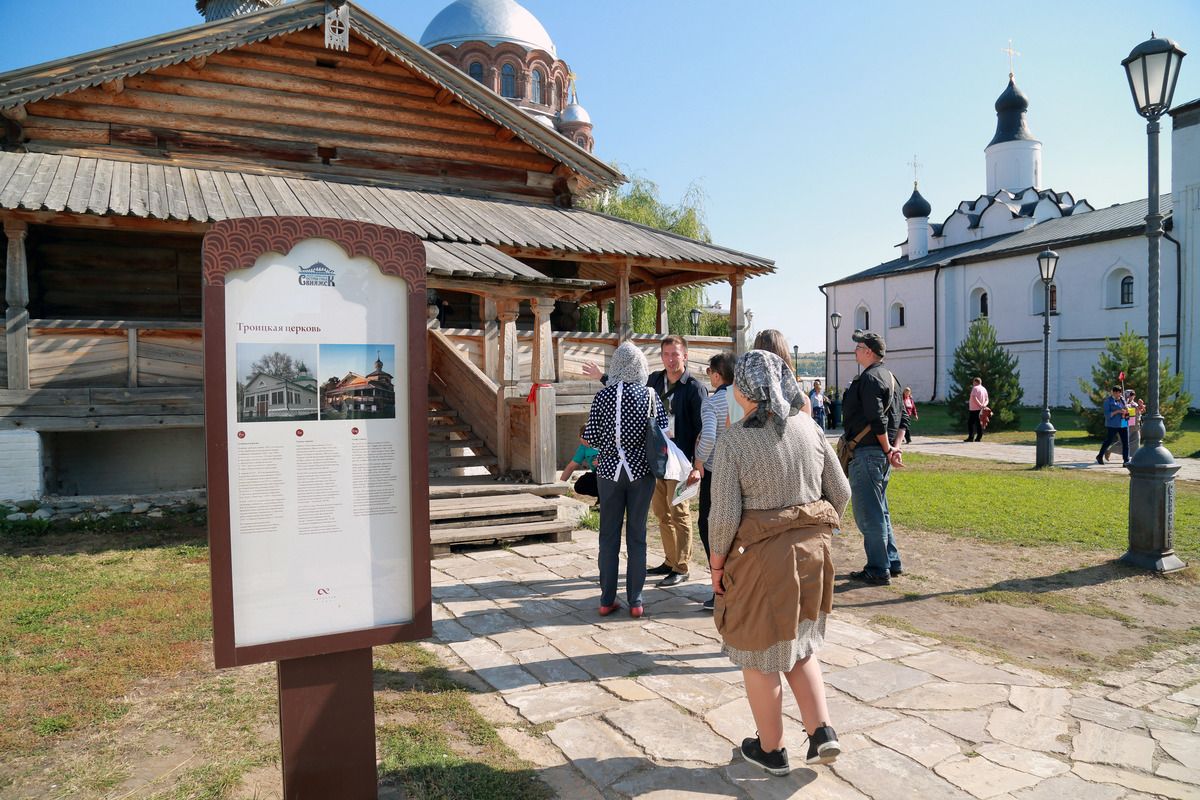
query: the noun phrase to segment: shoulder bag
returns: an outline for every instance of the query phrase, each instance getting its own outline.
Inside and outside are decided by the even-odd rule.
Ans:
[[[668,443],[664,432],[658,425],[655,412],[657,393],[653,388],[647,388],[648,400],[648,416],[645,435],[645,446],[647,463],[650,471],[657,479],[664,479],[667,473],[670,457]]]

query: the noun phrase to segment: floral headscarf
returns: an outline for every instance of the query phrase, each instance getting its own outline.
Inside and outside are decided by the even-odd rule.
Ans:
[[[617,381],[643,386],[647,383],[649,371],[646,356],[636,345],[628,341],[621,344],[614,352],[608,364],[608,375],[610,382]]]
[[[804,404],[803,395],[788,364],[774,353],[762,350],[752,350],[739,359],[735,368],[735,384],[745,397],[757,403],[757,409],[746,417],[743,425],[748,428],[764,427],[769,418],[781,432],[787,418],[799,412]]]

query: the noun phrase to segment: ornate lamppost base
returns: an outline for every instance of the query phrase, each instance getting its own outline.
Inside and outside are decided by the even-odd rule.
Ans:
[[[1056,430],[1048,420],[1040,424],[1036,430],[1036,469],[1054,465],[1055,453],[1055,438]]]
[[[1175,512],[1175,490],[1174,477],[1180,467],[1163,447],[1153,448],[1149,453],[1143,445],[1128,467],[1131,476],[1129,512],[1129,548],[1120,561],[1131,566],[1162,573],[1183,569],[1187,565],[1175,555],[1173,547]]]

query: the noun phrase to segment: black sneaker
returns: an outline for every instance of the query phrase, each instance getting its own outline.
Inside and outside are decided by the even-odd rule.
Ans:
[[[662,587],[669,587],[677,585],[687,581],[689,576],[688,573],[672,572],[667,577],[657,583],[657,586]]]
[[[702,610],[710,612],[714,611],[715,605],[715,595],[713,595],[702,604]]]
[[[849,577],[854,580],[860,581],[872,585],[890,585],[890,575],[877,576],[867,572],[865,568],[861,570],[849,573]]]
[[[825,725],[817,728],[809,739],[809,747],[805,763],[809,765],[826,764],[833,763],[841,753],[840,744],[832,727]]]
[[[745,760],[762,768],[772,775],[783,776],[791,772],[786,748],[781,748],[772,752],[765,752],[762,748],[758,737],[744,739],[739,752]]]
[[[902,568],[892,567],[889,569],[890,577],[899,577],[904,574],[904,570]]]
[[[673,571],[670,565],[664,562],[656,567],[647,569],[647,575],[670,575]]]

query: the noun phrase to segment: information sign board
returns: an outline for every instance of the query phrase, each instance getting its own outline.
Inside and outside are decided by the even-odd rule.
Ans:
[[[326,654],[427,637],[432,632],[429,582],[426,306],[424,247],[414,234],[368,223],[303,217],[221,220],[205,236],[203,258],[205,397],[215,661],[221,667]]]

